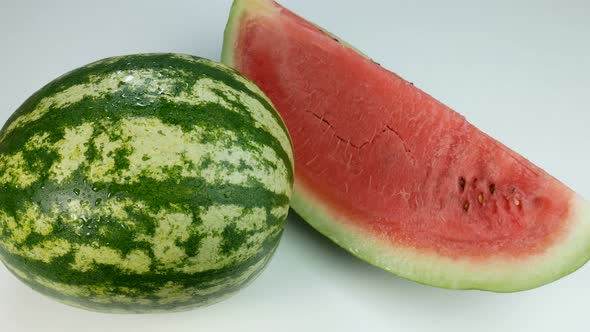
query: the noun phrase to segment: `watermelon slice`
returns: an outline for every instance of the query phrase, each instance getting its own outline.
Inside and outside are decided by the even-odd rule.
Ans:
[[[293,139],[296,159],[296,180],[292,208],[317,230],[351,253],[368,262],[407,279],[435,286],[456,289],[478,289],[502,292],[525,290],[551,282],[581,267],[590,257],[590,205],[576,193],[535,165],[467,122],[465,118],[395,74],[386,70],[334,36],[270,0],[235,0],[226,30],[222,59],[258,84],[271,99],[285,120]]]

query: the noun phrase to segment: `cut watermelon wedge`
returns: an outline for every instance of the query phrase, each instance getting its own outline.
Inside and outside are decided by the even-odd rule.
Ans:
[[[473,126],[460,115],[396,75],[386,70],[337,38],[270,0],[235,0],[226,30],[222,59],[258,84],[271,99],[285,120],[293,139],[296,159],[296,182],[292,208],[317,230],[359,258],[400,276],[425,284],[454,289],[477,289],[505,292],[534,288],[562,277],[582,266],[590,257],[590,205],[577,194],[541,169]]]

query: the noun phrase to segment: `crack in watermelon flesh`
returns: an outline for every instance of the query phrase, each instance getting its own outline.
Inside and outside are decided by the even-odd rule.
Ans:
[[[257,83],[273,102],[283,117],[293,139],[296,159],[296,178],[294,208],[313,226],[342,246],[361,258],[395,273],[417,281],[450,288],[477,288],[502,291],[526,289],[553,280],[582,265],[588,258],[588,206],[570,189],[538,167],[473,126],[460,115],[403,79],[387,70],[325,31],[269,0],[236,0],[226,31],[223,60]],[[553,266],[554,271],[540,270],[515,277],[523,280],[488,280],[495,269],[533,269],[553,259],[557,252],[566,261]],[[415,260],[427,257],[430,265],[407,261],[416,254]],[[397,257],[388,262],[388,254],[374,250],[388,252]],[[583,243],[572,243],[572,233]],[[465,275],[455,279],[457,268]],[[450,267],[447,272],[437,262]],[[440,277],[423,276],[429,273]]]

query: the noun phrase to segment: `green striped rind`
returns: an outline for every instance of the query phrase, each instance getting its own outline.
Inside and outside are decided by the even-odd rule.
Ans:
[[[232,295],[251,282],[260,274],[273,256],[276,246],[262,255],[224,272],[213,271],[208,273],[192,275],[168,274],[170,275],[148,274],[138,276],[144,280],[165,283],[154,292],[146,293],[134,286],[118,286],[102,285],[102,280],[97,279],[97,286],[88,285],[68,284],[53,281],[40,275],[33,276],[33,272],[26,272],[15,267],[6,261],[5,265],[17,278],[30,286],[35,290],[68,305],[82,309],[112,313],[148,313],[183,311],[199,306],[209,305],[223,300]],[[185,284],[178,282],[176,278],[189,281]],[[194,282],[193,280],[212,280],[209,282]],[[92,272],[85,274],[91,279],[95,279],[91,276]],[[275,241],[277,245],[280,237],[280,233]],[[128,281],[138,277],[129,276]],[[170,279],[175,282],[165,281]]]
[[[227,67],[201,58],[174,54],[143,54],[105,59],[73,71],[55,80],[33,95],[13,114],[0,133],[0,256],[10,270],[35,289],[73,305],[102,311],[139,312],[179,309],[215,302],[240,288],[261,271],[278,245],[287,213],[293,184],[293,159],[291,142],[284,124],[269,101],[255,85]]]

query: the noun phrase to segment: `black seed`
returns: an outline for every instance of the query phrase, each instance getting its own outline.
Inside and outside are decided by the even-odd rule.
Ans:
[[[466,182],[465,178],[461,177],[459,180],[459,185],[462,191],[465,189]]]

